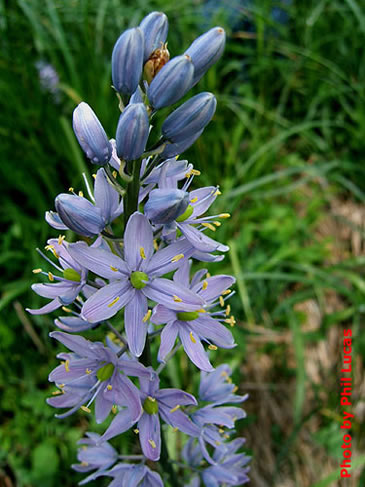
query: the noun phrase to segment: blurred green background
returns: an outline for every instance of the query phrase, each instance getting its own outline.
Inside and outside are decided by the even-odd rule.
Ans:
[[[170,17],[169,48],[172,55],[180,54],[200,34],[217,23],[227,28],[228,40],[224,57],[194,89],[194,93],[205,90],[215,92],[219,101],[215,117],[201,138],[186,155],[201,172],[200,185],[219,184],[222,192],[214,210],[233,214],[216,233],[219,240],[231,243],[231,253],[211,272],[233,272],[237,277],[237,293],[231,302],[238,323],[233,331],[238,345],[234,352],[217,355],[217,363],[226,359],[235,369],[234,379],[250,397],[245,406],[249,418],[239,423],[239,433],[247,437],[247,451],[253,455],[250,486],[259,487],[365,486],[364,454],[365,380],[364,366],[365,260],[365,163],[365,8],[362,0],[254,1],[154,1],[138,0],[132,4],[118,0],[0,0],[0,55],[1,215],[0,378],[0,486],[74,486],[82,478],[68,468],[75,460],[76,442],[88,428],[88,419],[83,412],[60,422],[45,401],[51,390],[46,376],[56,364],[57,345],[47,336],[54,327],[51,316],[30,317],[23,310],[45,302],[28,289],[35,278],[31,270],[41,264],[35,248],[58,234],[44,223],[44,211],[52,209],[55,195],[72,187],[83,190],[81,173],[94,171],[82,154],[71,129],[72,110],[82,99],[91,105],[111,137],[114,133],[118,116],[117,100],[110,86],[110,60],[113,44],[123,29],[136,25],[151,10],[162,10]],[[343,329],[351,327],[354,338],[353,443],[353,476],[345,485],[338,481],[342,439],[339,384]],[[198,372],[177,355],[185,371],[197,378]],[[168,381],[195,388],[172,375]],[[133,438],[127,438],[121,446],[127,451]]]

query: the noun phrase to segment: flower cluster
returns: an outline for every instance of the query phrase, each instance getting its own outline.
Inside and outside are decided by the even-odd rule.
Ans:
[[[45,275],[49,282],[33,285],[33,291],[50,301],[38,309],[27,309],[31,314],[46,314],[61,308],[64,315],[55,319],[56,330],[49,335],[69,349],[59,354],[61,364],[50,373],[49,379],[56,387],[47,403],[61,410],[57,417],[63,418],[80,409],[87,413],[94,411],[97,424],[108,421],[103,434],[89,433],[80,443],[79,462],[73,469],[89,474],[80,484],[104,476],[112,478],[110,486],[162,486],[164,480],[176,483],[176,468],[186,485],[197,486],[241,485],[247,481],[248,457],[236,451],[242,446],[243,439],[231,440],[236,420],[245,417],[243,409],[236,406],[247,398],[237,395],[228,365],[212,366],[210,354],[220,348],[232,349],[236,345],[230,329],[235,323],[228,300],[233,293],[234,277],[227,275],[210,275],[205,268],[191,274],[193,262],[218,262],[229,248],[206,234],[215,231],[229,214],[206,215],[219,193],[219,188],[213,186],[191,189],[194,178],[200,174],[188,161],[176,158],[201,135],[215,113],[216,99],[212,93],[199,93],[178,106],[159,124],[153,124],[159,110],[177,103],[221,56],[225,42],[225,31],[219,27],[213,28],[195,40],[184,54],[171,58],[166,45],[168,22],[164,13],[152,12],[136,27],[124,31],[115,44],[112,55],[112,78],[121,111],[114,138],[110,139],[91,107],[84,102],[77,106],[73,115],[74,132],[88,159],[97,167],[93,191],[87,183],[88,198],[72,189],[55,197],[55,210],[46,212],[46,221],[57,231],[72,230],[81,240],[71,243],[62,236],[48,240],[45,248],[51,255],[38,250],[54,271],[35,269],[33,273]],[[160,387],[167,380],[160,375],[168,362],[181,347],[188,358],[202,372],[198,399],[181,389]],[[184,434],[187,440],[180,457],[169,458],[161,422]],[[107,441],[132,429],[139,441],[131,455],[119,455]],[[99,334],[103,326],[109,331],[104,342],[88,340],[77,333],[93,329]],[[157,353],[158,367],[152,367],[151,349]]]

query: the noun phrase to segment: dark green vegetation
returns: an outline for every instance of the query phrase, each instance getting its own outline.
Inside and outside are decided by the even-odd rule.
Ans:
[[[187,156],[201,172],[200,184],[220,184],[222,195],[214,208],[233,214],[216,233],[219,240],[230,241],[231,251],[219,269],[237,274],[237,292],[232,304],[237,320],[235,335],[239,347],[233,352],[216,354],[236,368],[234,377],[251,396],[246,405],[249,417],[239,425],[254,456],[252,467],[252,486],[336,486],[343,433],[340,429],[339,384],[343,328],[351,328],[354,336],[355,387],[353,394],[356,418],[353,429],[353,478],[348,486],[364,485],[364,405],[360,397],[360,384],[364,382],[365,335],[362,331],[365,308],[364,251],[365,155],[365,11],[360,0],[292,1],[287,25],[280,25],[270,18],[271,1],[256,1],[260,7],[236,8],[230,15],[227,2],[215,2],[222,7],[208,20],[201,15],[200,2],[181,0],[176,7],[163,0],[134,2],[133,8],[117,0],[18,0],[11,2],[0,0],[0,112],[2,205],[1,210],[1,238],[2,292],[0,300],[0,484],[8,486],[72,486],[81,478],[68,468],[75,459],[75,443],[89,427],[85,412],[62,421],[53,418],[54,411],[44,403],[51,390],[46,377],[55,364],[56,346],[47,334],[54,328],[51,316],[27,317],[22,308],[39,306],[43,301],[28,289],[35,280],[31,270],[41,264],[35,248],[43,246],[47,238],[58,235],[42,221],[45,210],[52,208],[55,195],[72,187],[83,190],[81,172],[93,170],[82,155],[71,128],[72,109],[82,100],[89,102],[112,137],[117,120],[117,100],[110,87],[110,59],[112,47],[120,32],[153,9],[164,10],[170,19],[169,50],[174,55],[210,26],[219,23],[227,28],[229,39],[224,57],[193,90],[216,92],[219,104],[215,118]],[[60,93],[58,102],[40,87],[35,63],[41,59],[53,64],[60,77]],[[186,378],[199,375],[181,353],[178,357],[185,373],[180,375],[171,368],[170,384],[186,387]],[[133,448],[134,437],[127,435],[122,447],[126,453]],[[228,17],[237,23],[233,32]]]

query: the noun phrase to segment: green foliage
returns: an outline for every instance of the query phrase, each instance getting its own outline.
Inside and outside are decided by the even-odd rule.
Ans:
[[[283,360],[276,373],[276,379],[297,378],[292,401],[293,431],[284,443],[279,424],[272,431],[277,471],[295,444],[308,418],[306,391],[309,387],[317,394],[318,408],[336,410],[338,399],[330,384],[320,384],[320,395],[306,374],[304,350],[326,339],[328,331],[335,326],[351,326],[355,335],[359,333],[364,311],[364,257],[352,252],[349,244],[338,259],[332,258],[336,235],[320,235],[321,223],[333,217],[332,201],[365,203],[365,170],[361,157],[365,149],[365,53],[364,49],[365,13],[360,1],[350,0],[294,2],[288,8],[290,18],[287,26],[276,23],[270,16],[272,2],[257,2],[246,8],[231,7],[228,1],[216,2],[221,6],[210,21],[202,16],[201,2],[185,0],[178,3],[140,0],[132,4],[115,0],[45,0],[0,2],[0,92],[1,178],[3,201],[0,217],[3,230],[1,236],[2,292],[0,301],[0,405],[3,420],[0,429],[0,473],[20,487],[74,485],[81,479],[68,468],[75,460],[76,442],[89,427],[84,413],[60,422],[53,418],[54,411],[44,403],[51,392],[46,376],[55,365],[56,348],[47,335],[54,328],[50,316],[25,317],[22,308],[40,306],[44,301],[28,289],[35,280],[30,270],[42,264],[34,249],[56,234],[42,221],[45,210],[52,208],[55,195],[71,187],[82,189],[82,172],[92,172],[77,143],[71,128],[72,109],[83,99],[91,105],[111,137],[116,124],[118,101],[110,87],[110,58],[113,45],[122,30],[137,23],[149,10],[165,10],[170,20],[169,49],[174,55],[215,22],[228,29],[228,41],[225,56],[193,90],[216,92],[219,102],[216,117],[187,156],[202,172],[200,184],[219,184],[222,194],[215,205],[216,213],[229,211],[233,216],[217,230],[217,239],[230,242],[232,253],[220,265],[220,272],[235,272],[238,290],[232,304],[238,323],[234,333],[240,347],[236,354],[223,351],[218,355],[238,369],[245,360],[245,346],[255,334],[255,325],[292,333],[296,369]],[[198,373],[182,353],[177,355],[169,370],[168,385],[196,390]],[[319,415],[320,429],[313,440],[327,451],[329,457],[337,458],[338,418]],[[40,60],[52,63],[60,78],[58,100],[41,88],[35,63]],[[305,315],[295,306],[312,299],[318,303],[322,316],[319,329],[303,331]],[[269,343],[258,352],[279,358],[283,351],[281,344]],[[325,306],[329,290],[341,300],[341,309],[330,310]],[[357,224],[343,217],[341,227],[364,234]],[[364,338],[356,343],[356,353],[364,356]],[[236,28],[231,29],[229,7],[234,9]],[[121,445],[126,454],[133,439],[128,437]],[[337,477],[331,476],[315,485],[328,485]],[[176,454],[172,438],[170,450]],[[250,376],[240,380],[250,382]]]

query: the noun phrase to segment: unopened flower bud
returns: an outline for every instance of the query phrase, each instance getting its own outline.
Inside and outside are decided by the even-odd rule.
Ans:
[[[181,154],[191,146],[200,137],[204,130],[204,128],[196,133],[192,136],[187,138],[180,142],[174,143],[167,143],[165,149],[161,154],[161,158],[166,159],[174,157]]]
[[[224,29],[220,27],[216,27],[211,29],[196,39],[187,50],[185,53],[191,57],[194,67],[194,74],[193,85],[195,85],[212,65],[218,61],[224,51],[226,35]]]
[[[59,216],[63,223],[70,229],[80,235],[91,237],[100,233],[105,228],[105,221],[100,209],[96,207],[89,201],[85,198],[80,196],[63,193],[57,196],[55,200],[55,206]]]
[[[143,64],[144,42],[144,36],[142,30],[139,28],[131,28],[121,34],[114,47],[112,55],[112,77],[113,85],[118,92],[126,95],[130,95],[136,91],[142,72]]]
[[[141,156],[145,149],[149,133],[149,120],[145,106],[141,103],[129,104],[120,116],[116,133],[116,148],[118,157],[127,161],[138,159]]]
[[[147,94],[151,104],[156,110],[173,104],[185,95],[185,94],[191,87],[194,74],[194,68],[191,60],[189,56],[184,55],[182,56],[178,56],[169,61],[156,75],[149,86]]]
[[[76,108],[73,113],[73,129],[80,145],[91,162],[95,164],[102,165],[106,164],[110,160],[112,153],[112,147],[104,130],[100,122],[94,112],[88,104],[82,101]]]
[[[216,106],[216,99],[212,93],[204,92],[193,97],[183,104],[169,115],[164,122],[162,126],[162,133],[164,138],[174,143],[183,141],[194,136],[198,132],[204,129],[206,125],[210,122],[215,112]]]
[[[141,22],[139,27],[143,31],[144,37],[144,62],[146,62],[153,52],[161,46],[161,44],[165,43],[168,31],[168,21],[167,17],[164,13],[155,11],[146,16]]]
[[[155,224],[167,224],[177,219],[180,215],[184,213],[189,204],[189,194],[185,191],[177,189],[155,189],[150,192],[148,200],[144,208],[144,212],[151,222]]]

